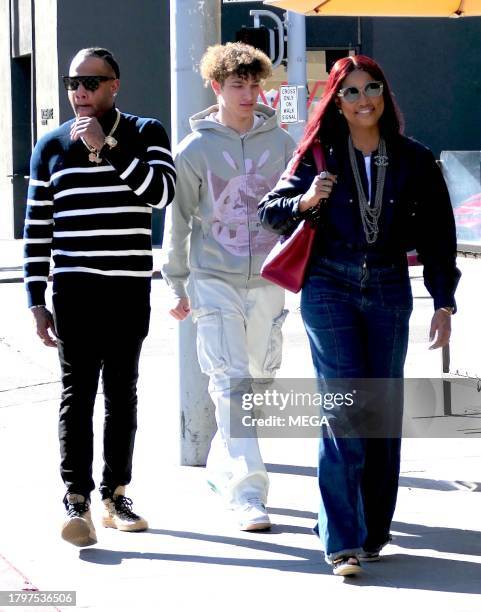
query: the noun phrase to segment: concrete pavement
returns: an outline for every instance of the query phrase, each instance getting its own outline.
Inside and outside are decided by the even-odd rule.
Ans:
[[[322,561],[318,541],[312,534],[318,498],[315,474],[317,442],[313,439],[260,440],[271,478],[269,509],[274,526],[270,533],[251,534],[239,532],[205,485],[203,468],[179,467],[176,373],[176,322],[167,316],[168,296],[162,280],[153,280],[152,326],[143,352],[139,388],[139,422],[131,493],[137,510],[149,518],[150,531],[140,534],[119,533],[99,525],[100,499],[94,492],[93,512],[97,525],[98,545],[83,549],[72,548],[58,537],[63,515],[63,488],[58,474],[57,413],[60,388],[56,351],[43,347],[34,335],[21,283],[1,282],[0,355],[2,367],[0,390],[0,463],[2,467],[0,507],[0,589],[21,589],[27,583],[41,590],[76,590],[77,608],[101,612],[112,610],[226,611],[314,609],[399,610],[435,609],[450,612],[479,612],[481,606],[481,441],[471,432],[449,439],[404,439],[401,484],[393,529],[394,539],[381,563],[366,564],[364,576],[354,579],[336,578]],[[416,296],[407,366],[407,376],[439,376],[440,353],[427,351],[427,331],[432,307],[418,278],[412,278]],[[288,294],[290,314],[286,322],[284,359],[280,377],[305,377],[311,374],[310,358],[297,306],[298,297]],[[0,280],[19,272],[21,243],[0,240]],[[99,392],[95,421],[96,442],[95,474],[98,480],[101,467],[102,396]]]

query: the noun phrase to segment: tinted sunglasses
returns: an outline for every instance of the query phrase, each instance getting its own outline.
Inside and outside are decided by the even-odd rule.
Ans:
[[[358,87],[350,86],[351,87],[346,87],[340,90],[337,95],[343,98],[346,102],[351,103],[355,102],[359,100],[361,96],[361,91]],[[367,97],[372,98],[381,96],[383,92],[383,83],[380,81],[372,81],[367,83],[362,89],[362,91]]]
[[[115,77],[111,77],[98,75],[93,76],[63,76],[62,79],[65,87],[67,91],[76,91],[81,83],[87,91],[88,90],[93,92],[99,88],[101,82],[103,82],[111,80],[115,80]]]

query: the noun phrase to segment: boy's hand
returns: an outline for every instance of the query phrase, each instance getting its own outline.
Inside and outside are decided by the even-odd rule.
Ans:
[[[189,298],[185,297],[183,298],[179,298],[173,308],[168,311],[170,315],[177,320],[181,321],[185,319],[189,315],[191,311]]]

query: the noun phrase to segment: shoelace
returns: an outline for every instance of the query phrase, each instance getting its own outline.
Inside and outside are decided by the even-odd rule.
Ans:
[[[139,520],[141,518],[132,511],[132,506],[133,504],[132,499],[119,495],[113,501],[116,510],[119,515],[124,518],[135,520]]]
[[[262,501],[257,497],[249,497],[251,498],[247,498],[246,502],[243,507],[250,505],[263,510],[265,512],[266,508]]]
[[[85,502],[79,502],[75,503],[67,503],[67,515],[70,517],[75,517],[83,514],[87,512],[89,508],[88,504]]]

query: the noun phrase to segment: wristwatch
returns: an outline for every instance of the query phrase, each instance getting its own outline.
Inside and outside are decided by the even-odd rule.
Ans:
[[[112,136],[106,136],[104,140],[104,146],[106,145],[111,149],[118,145],[118,141]]]

